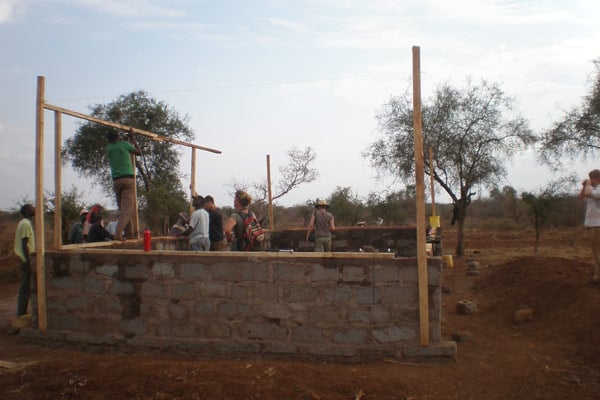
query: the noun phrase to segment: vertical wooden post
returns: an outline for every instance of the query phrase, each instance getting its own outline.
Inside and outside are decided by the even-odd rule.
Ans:
[[[36,201],[35,227],[36,279],[38,318],[38,329],[42,332],[46,332],[47,328],[46,288],[45,263],[44,210],[43,174],[44,138],[44,113],[43,104],[45,100],[45,78],[42,76],[37,76],[36,114],[36,185],[35,189]]]
[[[428,147],[429,159],[430,182],[431,200],[431,215],[434,216],[438,214],[436,214],[435,203],[435,186],[434,173],[433,154],[433,150],[431,146]]]
[[[194,210],[193,203],[193,198],[196,194],[195,188],[196,186],[196,149],[192,147],[191,160],[191,170],[190,193],[190,202],[188,212],[188,214],[190,217]]]
[[[429,346],[429,316],[428,293],[428,278],[426,248],[426,219],[424,189],[424,154],[422,132],[421,95],[420,68],[420,49],[417,45],[412,47],[413,63],[413,113],[414,135],[415,170],[416,188],[416,213],[418,280],[420,324],[420,344],[423,346]]]
[[[57,111],[54,112],[55,120],[55,199],[54,204],[55,208],[54,223],[54,248],[59,250],[62,249],[62,231],[64,227],[62,227],[62,168],[61,155],[62,133],[62,114]]]
[[[272,232],[274,229],[273,211],[272,198],[271,174],[270,167],[270,155],[266,155],[267,167],[267,177],[268,187],[269,209],[269,228]]]
[[[139,217],[138,199],[137,190],[137,170],[136,155],[131,154],[131,160],[133,168],[134,178],[133,211],[132,224],[132,230],[137,239],[140,239],[141,235],[140,236]]]

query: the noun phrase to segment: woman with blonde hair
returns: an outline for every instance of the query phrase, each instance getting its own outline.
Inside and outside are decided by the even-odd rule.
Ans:
[[[248,210],[253,198],[246,192],[241,190],[236,190],[234,197],[234,211],[226,222],[224,227],[224,231],[228,242],[232,244],[231,251],[245,251],[249,250],[249,245],[244,237],[244,216],[249,214],[253,215],[252,211]]]

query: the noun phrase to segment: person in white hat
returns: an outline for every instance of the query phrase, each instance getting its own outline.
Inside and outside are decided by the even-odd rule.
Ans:
[[[331,252],[332,236],[332,232],[335,231],[334,216],[327,210],[330,206],[326,200],[317,199],[315,206],[315,211],[311,217],[307,230],[306,238],[306,242],[308,242],[312,232],[314,229],[314,252]]]

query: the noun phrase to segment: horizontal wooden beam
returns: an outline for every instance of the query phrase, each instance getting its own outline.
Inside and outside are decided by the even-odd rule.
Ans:
[[[45,109],[56,111],[61,113],[93,122],[103,125],[149,137],[157,141],[164,141],[201,150],[218,154],[223,153],[219,150],[201,146],[191,143],[171,138],[148,131],[104,120],[84,114],[63,108],[46,103],[42,104]]]

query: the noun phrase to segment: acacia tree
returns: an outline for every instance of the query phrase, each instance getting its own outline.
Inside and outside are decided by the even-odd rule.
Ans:
[[[542,230],[542,228],[548,224],[554,216],[561,214],[564,210],[561,207],[564,200],[568,198],[570,194],[570,189],[576,181],[576,177],[573,174],[550,182],[544,187],[532,192],[523,192],[520,197],[527,206],[527,210],[532,219],[535,233],[534,252],[538,251],[539,242]]]
[[[187,208],[186,196],[182,186],[179,168],[180,149],[170,142],[153,140],[141,135],[136,138],[143,155],[136,158],[136,169],[139,178],[137,182],[138,186],[139,205],[145,220],[153,228],[162,228],[165,220],[175,218],[180,211]],[[180,117],[177,112],[164,103],[151,98],[142,90],[121,96],[107,104],[98,104],[91,107],[91,115],[97,118],[153,132],[163,136],[190,141],[194,136],[187,122],[187,117]],[[112,184],[109,165],[103,150],[107,144],[106,133],[114,128],[87,121],[79,127],[74,136],[67,140],[62,150],[63,160],[70,163],[75,171],[99,184],[107,194],[112,194]]]
[[[458,226],[456,255],[464,256],[464,223],[471,200],[475,193],[474,188],[479,185],[491,187],[506,175],[505,162],[520,149],[524,149],[535,140],[527,121],[516,112],[513,99],[505,95],[498,84],[482,80],[478,86],[468,80],[465,89],[454,88],[448,84],[439,85],[431,99],[422,106],[424,150],[432,147],[434,154],[434,180],[452,199],[454,206],[454,219]],[[414,137],[412,100],[406,92],[403,96],[393,97],[380,111],[377,116],[381,137],[371,145],[364,154],[379,172],[390,175],[404,182],[413,182],[415,172]],[[429,175],[433,169],[424,153],[425,173]]]
[[[543,133],[539,153],[540,160],[555,169],[561,168],[563,160],[572,160],[581,155],[585,158],[595,155],[600,148],[600,59],[593,61],[595,68],[595,76],[590,80],[591,84],[590,91],[583,99],[581,105],[566,112],[562,119],[554,123],[552,127]]]
[[[312,167],[317,155],[309,145],[302,150],[294,147],[287,151],[288,158],[286,163],[279,168],[280,177],[275,185],[275,189],[272,193],[272,200],[274,201],[281,198],[302,184],[315,181],[319,175],[319,171]],[[268,181],[265,179],[249,184],[234,178],[228,186],[231,190],[231,196],[237,190],[241,190],[248,191],[251,186],[254,199],[254,210],[260,220],[264,220],[267,213],[268,187]]]

